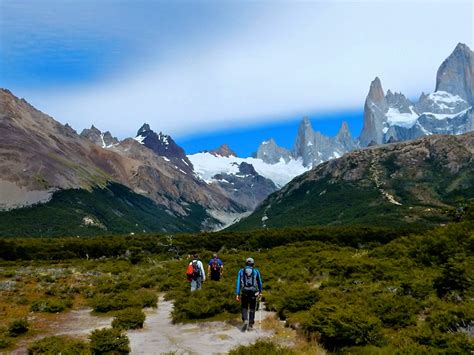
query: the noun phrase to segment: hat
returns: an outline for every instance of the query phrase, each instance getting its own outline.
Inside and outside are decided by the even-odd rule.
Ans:
[[[246,263],[252,265],[254,264],[254,259],[250,257],[246,259]]]

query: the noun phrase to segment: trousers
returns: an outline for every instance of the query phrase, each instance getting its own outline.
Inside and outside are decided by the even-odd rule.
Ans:
[[[248,325],[253,325],[254,323],[256,307],[257,302],[256,301],[256,296],[254,295],[250,295],[243,293],[241,297],[242,315],[242,319],[245,323],[248,319]]]
[[[201,290],[202,286],[202,279],[203,278],[199,277],[198,278],[191,280],[191,292],[197,290]]]

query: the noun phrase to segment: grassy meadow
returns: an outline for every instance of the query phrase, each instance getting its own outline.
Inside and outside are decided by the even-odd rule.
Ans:
[[[253,256],[264,280],[264,298],[267,308],[274,311],[309,346],[315,343],[329,352],[362,353],[469,353],[474,351],[473,329],[474,325],[474,224],[471,211],[459,222],[428,230],[411,231],[398,229],[334,227],[192,234],[76,237],[72,238],[0,238],[0,351],[11,351],[21,342],[29,342],[29,353],[88,353],[127,352],[130,346],[123,330],[141,328],[145,319],[143,308],[156,307],[159,293],[176,302],[172,315],[174,322],[188,322],[238,319],[239,305],[234,298],[235,276],[247,256]],[[112,328],[93,332],[85,340],[62,337],[48,337],[38,341],[31,341],[40,334],[47,334],[49,321],[71,310],[90,307],[94,315],[113,316]],[[190,294],[185,272],[189,253],[197,251],[205,262],[217,251],[226,266],[222,282],[206,282],[201,291]],[[299,351],[266,341],[260,341],[252,345],[235,349],[234,354],[295,353]]]

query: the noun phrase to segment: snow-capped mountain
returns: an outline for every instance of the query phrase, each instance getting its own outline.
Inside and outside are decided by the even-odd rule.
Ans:
[[[244,158],[233,156],[226,157],[222,156],[216,156],[210,153],[198,153],[187,156],[193,165],[196,174],[208,183],[212,183],[217,180],[213,177],[218,174],[226,174],[235,175],[239,173],[239,166],[243,163],[251,165],[259,175],[272,181],[278,187],[283,186],[296,176],[308,170],[308,168],[304,167],[301,160],[291,159],[287,161],[282,160],[274,164],[270,164],[259,158],[248,157]]]
[[[389,89],[385,95],[380,80],[377,76],[371,84],[364,108],[364,125],[359,139],[362,146],[415,139],[424,135],[439,134],[461,134],[472,130],[474,125],[472,107],[474,103],[474,54],[465,44],[458,44],[453,52],[441,65],[437,73],[435,92],[427,94],[422,93],[417,102],[413,103],[401,93],[392,93]]]
[[[192,173],[193,169],[192,164],[187,157],[184,150],[178,145],[175,142],[170,136],[159,132],[158,134],[152,130],[149,125],[145,123],[138,131],[136,136],[134,139],[141,144],[152,150],[155,154],[164,158],[165,160],[170,161],[185,173]]]

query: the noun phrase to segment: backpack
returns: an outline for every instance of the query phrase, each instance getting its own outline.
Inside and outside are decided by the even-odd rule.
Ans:
[[[258,291],[257,274],[257,273],[252,267],[248,266],[242,270],[241,281],[241,287],[244,293],[249,294],[253,294],[253,295]]]
[[[201,274],[201,270],[198,264],[198,260],[194,260],[188,265],[186,273],[188,280],[197,279],[197,278],[202,276]]]
[[[213,274],[217,274],[220,273],[221,266],[219,265],[218,260],[219,259],[213,259],[213,262],[211,264],[211,271]]]

